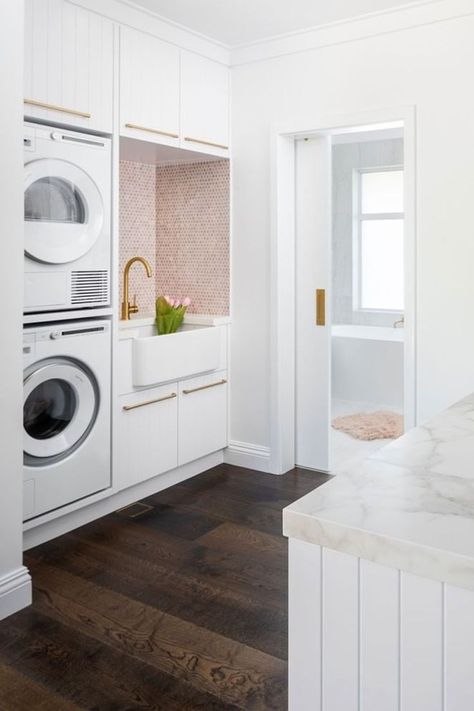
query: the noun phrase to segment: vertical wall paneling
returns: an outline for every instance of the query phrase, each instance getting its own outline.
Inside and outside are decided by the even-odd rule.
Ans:
[[[321,665],[321,547],[295,539],[289,539],[289,711],[321,711],[321,679],[320,675]]]
[[[445,590],[445,671],[446,675],[445,686],[445,697],[446,703],[443,711],[469,711],[474,708],[474,595],[472,591],[461,589],[446,585]]]
[[[401,572],[401,644],[400,648],[401,670],[401,711],[443,711],[443,632],[443,584],[407,573]]]
[[[360,707],[362,711],[399,711],[399,571],[365,560],[360,560]]]
[[[111,133],[113,117],[113,58],[114,26],[112,21],[64,0],[45,0],[41,2],[25,0],[25,60],[24,93],[25,98],[74,110],[90,113],[90,117],[77,116],[73,113],[45,108],[29,104],[25,104],[25,114],[29,117],[44,119],[53,122]]]
[[[322,705],[324,711],[358,711],[359,707],[359,594],[358,589],[359,563],[358,559],[346,554],[323,548],[322,563]]]

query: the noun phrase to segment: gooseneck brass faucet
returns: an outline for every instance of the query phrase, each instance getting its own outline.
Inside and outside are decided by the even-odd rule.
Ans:
[[[136,303],[136,299],[134,299],[134,303],[130,305],[129,298],[129,272],[132,265],[136,262],[140,262],[145,268],[148,278],[152,277],[152,271],[149,262],[141,256],[135,256],[128,260],[125,266],[123,274],[123,301],[121,307],[121,320],[129,320],[131,314],[137,313],[139,309]]]

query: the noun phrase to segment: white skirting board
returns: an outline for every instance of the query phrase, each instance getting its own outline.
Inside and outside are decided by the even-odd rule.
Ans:
[[[54,511],[55,517],[31,527],[31,521],[24,532],[23,541],[24,550],[28,549],[68,532],[148,496],[155,494],[162,490],[186,480],[222,463],[224,453],[220,450],[216,452],[128,488],[86,505],[84,501],[74,505],[69,510],[65,507],[63,515],[59,515]]]
[[[289,711],[418,711],[472,711],[474,704],[474,592],[431,580],[299,540],[289,539]]]
[[[258,445],[236,441],[230,441],[226,450],[224,450],[224,461],[229,464],[268,473],[270,470],[270,448]]]
[[[32,594],[31,577],[26,567],[22,566],[0,578],[0,620],[1,620],[14,613],[31,604]]]

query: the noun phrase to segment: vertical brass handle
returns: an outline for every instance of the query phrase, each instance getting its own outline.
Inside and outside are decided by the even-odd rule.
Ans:
[[[325,293],[325,289],[316,289],[316,326],[326,326],[326,316]]]

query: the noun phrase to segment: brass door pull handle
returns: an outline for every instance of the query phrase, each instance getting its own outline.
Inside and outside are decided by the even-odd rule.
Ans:
[[[220,380],[220,381],[201,386],[195,388],[189,389],[183,389],[182,393],[186,395],[193,393],[222,385],[227,383],[227,379],[225,379]]]
[[[191,142],[207,146],[228,150],[228,145],[221,144],[212,142],[206,140],[194,138],[192,137],[186,136],[185,135],[184,140],[188,142]]]
[[[43,102],[37,100],[25,98],[24,100],[24,104],[34,106],[48,110],[71,114],[77,116],[85,118],[91,118],[91,113],[69,108],[59,105]]]
[[[316,289],[316,326],[326,326],[326,316],[325,293],[325,289]]]
[[[143,126],[137,124],[131,123],[125,123],[125,127],[142,131],[150,133],[164,136],[172,138],[179,138],[178,134],[161,130]]]
[[[176,398],[177,394],[172,392],[171,394],[160,398],[154,399],[149,400],[129,405],[124,405],[122,409],[125,411],[129,411],[146,406]]]

